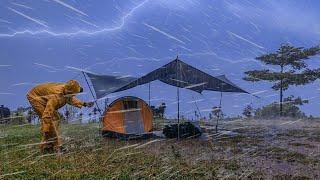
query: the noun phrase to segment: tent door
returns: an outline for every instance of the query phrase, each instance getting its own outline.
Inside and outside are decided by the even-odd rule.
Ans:
[[[124,108],[125,112],[124,121],[126,132],[128,134],[143,134],[144,132],[143,120],[142,119],[140,107],[138,107],[138,102],[136,101],[129,100],[124,102]]]

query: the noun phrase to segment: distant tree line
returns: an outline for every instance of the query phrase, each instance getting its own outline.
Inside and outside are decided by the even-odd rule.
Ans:
[[[28,115],[29,114],[25,113],[32,109],[30,108],[18,107],[16,110],[12,111],[7,107],[6,107],[3,105],[1,105],[0,110],[0,124],[24,124],[28,122]]]
[[[5,107],[3,106],[5,105],[1,105],[0,108],[0,124],[4,124],[9,117],[10,117],[11,113],[9,108]]]
[[[153,106],[151,106],[151,107],[153,114],[154,117],[163,118],[164,118],[165,108],[166,110],[166,104],[164,103],[160,103],[162,104],[157,107]]]
[[[280,107],[278,102],[274,102],[263,107],[257,108],[258,109],[253,109],[251,105],[248,105],[243,111],[243,115],[247,118],[266,119],[270,119],[282,117],[299,118],[307,118],[306,114],[301,111],[299,107],[300,106],[304,104],[308,103],[308,100],[304,100],[300,97],[296,98],[295,99],[293,95],[283,99],[282,115],[281,113],[280,115]]]
[[[1,105],[0,108],[0,124],[27,124],[25,123],[34,124],[38,124],[39,122],[39,118],[37,114],[34,111],[32,107],[19,107],[15,110],[11,110],[3,105]],[[60,117],[62,123],[67,124],[72,122],[79,123],[83,123],[83,116],[84,114],[77,108],[67,105],[65,108],[61,109],[59,113]],[[87,113],[88,117],[87,122],[98,122],[99,120],[100,114],[98,114],[99,110],[95,107],[93,110]]]

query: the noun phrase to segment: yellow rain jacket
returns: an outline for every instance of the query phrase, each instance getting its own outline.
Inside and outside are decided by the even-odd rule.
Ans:
[[[31,90],[27,95],[27,98],[35,111],[37,113],[41,120],[42,143],[41,148],[42,150],[48,146],[57,148],[61,146],[59,134],[60,115],[57,110],[62,107],[66,104],[69,104],[74,106],[80,108],[86,104],[78,99],[74,96],[78,93],[82,92],[82,89],[78,82],[74,80],[71,80],[66,83],[46,83],[38,85]]]

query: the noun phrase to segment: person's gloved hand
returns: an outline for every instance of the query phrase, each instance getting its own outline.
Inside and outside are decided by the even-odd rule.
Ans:
[[[85,102],[83,106],[86,107],[92,107],[94,104],[94,102]]]

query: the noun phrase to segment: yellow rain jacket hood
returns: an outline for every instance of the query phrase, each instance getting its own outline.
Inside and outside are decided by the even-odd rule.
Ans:
[[[71,80],[67,82],[65,86],[65,92],[63,93],[68,94],[74,94],[81,93],[83,90],[79,83],[78,82],[74,80]]]

